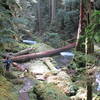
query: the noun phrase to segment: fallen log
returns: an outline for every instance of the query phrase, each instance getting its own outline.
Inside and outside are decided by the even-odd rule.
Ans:
[[[43,62],[48,68],[49,69],[53,72],[57,72],[58,71],[55,67],[50,61],[49,59],[45,59],[44,61],[43,59]]]
[[[35,48],[28,48],[26,49],[25,49],[17,53],[14,53],[13,56],[18,56],[22,55],[27,54]]]
[[[50,50],[43,52],[35,53],[24,55],[13,57],[10,59],[13,60],[15,62],[19,62],[28,61],[32,59],[38,58],[51,56],[59,53],[60,52],[64,51],[68,49],[70,49],[76,46],[76,45],[75,41],[74,43],[70,43],[70,44],[62,48],[54,49],[55,50]]]
[[[21,65],[16,63],[17,62],[13,62],[12,64],[14,68],[15,66],[18,70],[22,71],[25,71],[26,69],[22,66]]]
[[[29,52],[35,49],[36,48],[27,48],[25,49],[20,51],[16,53],[5,53],[0,55],[3,57],[10,57],[10,58],[14,56],[18,56],[27,54],[31,53]]]

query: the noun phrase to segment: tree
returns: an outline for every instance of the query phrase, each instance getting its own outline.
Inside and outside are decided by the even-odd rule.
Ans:
[[[16,6],[16,2],[14,0],[12,1],[4,0],[0,0],[0,46],[3,46],[4,47],[5,42],[6,44],[14,42],[14,41],[13,37],[15,33],[16,34],[16,32],[14,30],[12,19],[13,19],[13,14],[14,12],[11,6],[12,3],[14,7],[15,4]]]
[[[94,44],[92,38],[90,38],[90,34],[91,34],[89,30],[85,29],[89,26],[91,19],[90,21],[91,12],[92,14],[91,5],[91,0],[80,0],[80,16],[79,25],[77,39],[77,48],[76,46],[77,51],[81,51],[81,52],[85,53],[86,56],[89,54],[93,54],[94,50]],[[88,76],[89,78],[87,80],[87,100],[92,100],[92,81],[90,76]],[[87,68],[87,58],[86,58],[86,62],[84,62]]]
[[[40,6],[41,8],[40,1],[41,0],[38,0],[37,7],[37,16],[38,28],[39,33],[41,33],[41,11],[40,8],[41,10]]]
[[[51,9],[52,12],[51,13],[51,23],[53,23],[55,21],[56,17],[56,0],[51,0],[52,9],[51,7],[52,11]]]

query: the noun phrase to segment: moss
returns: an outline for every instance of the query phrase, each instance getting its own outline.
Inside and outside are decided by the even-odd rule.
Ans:
[[[30,47],[31,46],[23,43],[16,42],[13,47],[12,50],[14,52],[18,52],[19,51]]]
[[[30,100],[37,100],[37,95],[35,93],[31,92],[29,92],[29,96]]]
[[[38,43],[33,45],[29,45],[24,43],[18,43],[17,41],[11,48],[8,49],[13,52],[17,52],[26,49],[26,48],[32,48],[32,47],[34,48],[33,51],[30,52],[42,52],[42,51],[52,50],[53,49],[52,47],[44,43]],[[11,50],[10,50],[11,49]]]
[[[2,66],[0,66],[0,74],[3,75],[4,75],[4,70]],[[1,64],[1,63],[0,62],[0,64]]]
[[[35,48],[36,53],[37,52],[40,52],[50,50],[54,49],[52,47],[46,44],[42,43],[38,43],[34,45],[31,47]]]
[[[18,100],[14,98],[16,94],[13,94],[11,91],[11,90],[13,87],[13,86],[10,82],[6,80],[6,78],[1,75],[0,76],[0,100]]]
[[[15,85],[21,85],[25,82],[22,80],[18,79],[14,79],[10,81]]]
[[[13,74],[10,72],[6,72],[5,75],[6,78],[9,79],[16,79],[17,77]]]
[[[69,100],[69,98],[64,94],[66,93],[61,92],[61,90],[53,84],[49,84],[43,83],[45,84],[40,84],[35,87],[34,90],[34,91],[37,95],[39,100]]]

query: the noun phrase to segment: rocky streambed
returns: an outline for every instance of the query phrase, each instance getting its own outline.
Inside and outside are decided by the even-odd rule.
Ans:
[[[72,60],[73,56],[72,58],[67,56],[58,55],[58,56],[49,57],[39,58],[32,60],[28,62],[22,63],[20,65],[22,69],[28,69],[23,72],[19,71],[15,68],[13,68],[14,70],[12,71],[17,78],[18,79],[23,81],[23,82],[20,86],[19,84],[20,89],[17,89],[17,91],[19,94],[18,99],[21,100],[75,100],[82,99],[86,100],[86,96],[87,90],[86,92],[86,87],[77,84],[84,84],[81,82],[83,82],[85,83],[85,78],[83,78],[84,75],[83,75],[80,76],[80,74],[76,82],[74,81],[73,83],[72,75],[72,73],[75,78],[76,72],[73,70],[69,70],[68,66]],[[36,48],[36,52],[39,52],[48,50],[47,47],[44,46],[47,46],[39,43],[39,47],[37,43],[36,45],[35,43],[36,47],[32,45],[32,47],[34,47]],[[82,81],[81,77],[82,76],[83,79],[84,80]],[[96,100],[95,98],[94,100]],[[98,98],[97,100],[99,100]]]
[[[67,98],[66,94],[70,96],[70,95],[75,95],[76,94],[77,88],[75,88],[75,85],[72,83],[70,76],[66,73],[66,71],[61,70],[61,68],[58,69],[58,68],[55,67],[55,65],[53,64],[53,60],[55,60],[53,58],[49,57],[38,59],[34,61],[32,60],[29,62],[22,64],[23,65],[23,68],[25,66],[28,69],[28,72],[24,72],[19,75],[20,79],[24,81],[24,83],[20,90],[19,90],[19,94],[20,96],[19,96],[19,100],[30,100],[29,93],[31,89],[33,89],[35,87],[45,84],[44,86],[47,85],[48,86],[48,84],[52,84],[51,86],[49,85],[49,88],[53,89],[53,88],[57,88],[58,86],[59,92],[63,93],[63,95],[65,95],[66,98]],[[61,60],[61,62],[59,62],[63,64],[62,60],[63,60],[63,57],[61,57],[59,60]],[[38,82],[41,82],[37,85],[36,80],[38,80]],[[39,89],[36,88],[37,91],[39,91]],[[60,94],[59,93],[56,94],[59,96]],[[53,88],[52,88],[52,85],[53,85]],[[49,90],[47,90],[47,93]],[[38,96],[38,93],[35,91],[37,93]],[[68,58],[66,58],[68,60]],[[60,98],[58,100],[60,100]],[[54,100],[56,100],[55,98]],[[42,87],[41,88],[42,89]],[[64,58],[65,59],[65,58]],[[66,65],[66,64],[65,64]],[[45,88],[45,87],[44,87]],[[48,87],[47,87],[48,88]],[[56,89],[55,89],[56,90]],[[45,92],[46,92],[46,91]],[[62,97],[63,98],[63,97]],[[64,99],[63,100],[64,100]]]

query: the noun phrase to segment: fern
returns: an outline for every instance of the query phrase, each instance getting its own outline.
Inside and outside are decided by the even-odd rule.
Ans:
[[[15,42],[15,38],[17,40],[19,39],[17,38],[19,34],[17,34],[18,32],[18,28],[17,30],[16,25],[21,24],[27,25],[28,21],[27,19],[21,17],[19,18],[13,17],[13,15],[15,12],[15,8],[18,8],[19,6],[17,1],[15,0],[0,0],[0,45],[4,46],[6,42],[6,44],[9,43],[7,44],[14,42]]]
[[[15,41],[13,38],[13,35],[17,33],[14,31],[12,20],[12,13],[13,13],[9,7],[10,4],[14,3],[15,0],[0,0],[0,45],[3,46],[4,46],[5,43],[11,43]]]
[[[26,25],[28,24],[28,20],[24,18],[13,18],[12,22],[13,21],[15,23],[20,24],[18,23]]]

